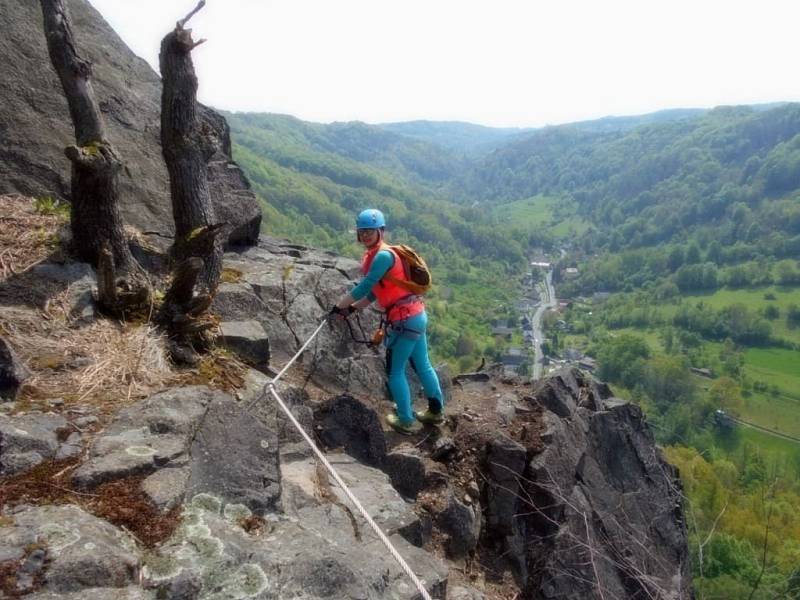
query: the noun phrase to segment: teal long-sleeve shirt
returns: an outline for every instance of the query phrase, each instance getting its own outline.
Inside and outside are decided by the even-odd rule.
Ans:
[[[367,296],[373,302],[376,298],[372,292],[373,288],[393,265],[394,261],[394,257],[390,251],[386,250],[380,250],[375,256],[366,275],[353,289],[350,293],[354,300],[358,301]]]

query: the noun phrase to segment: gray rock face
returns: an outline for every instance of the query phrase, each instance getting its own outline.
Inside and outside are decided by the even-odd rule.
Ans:
[[[348,488],[365,507],[378,507],[369,514],[379,527],[388,535],[398,533],[415,545],[421,546],[426,542],[424,528],[411,506],[402,498],[391,484],[387,475],[377,469],[361,464],[351,457],[343,454],[330,456],[329,460]],[[350,506],[349,501],[341,488],[334,484],[330,489],[343,505]],[[354,510],[354,518],[364,532],[368,529],[368,523]]]
[[[345,452],[371,465],[381,465],[386,455],[386,442],[379,417],[374,411],[350,396],[343,395],[331,399],[319,407],[314,413],[318,436],[326,448],[344,448]]]
[[[257,320],[226,322],[219,323],[222,336],[222,344],[233,351],[250,364],[264,368],[269,364],[270,352],[270,344],[263,326]]]
[[[161,547],[158,555],[150,557],[143,570],[147,586],[167,585],[177,577],[189,576],[203,583],[199,598],[301,598],[312,600],[335,598],[357,598],[368,600],[390,598],[409,600],[418,596],[416,589],[372,531],[354,527],[352,516],[339,504],[328,504],[304,510],[299,517],[269,519],[262,535],[249,535],[238,524],[247,513],[244,507],[232,505],[224,507],[210,495],[197,496],[186,508],[183,524],[172,538]],[[410,544],[398,534],[392,534],[390,540],[435,598],[442,597],[445,590],[447,569],[444,564],[421,549]],[[380,512],[380,507],[373,505],[370,510]]]
[[[224,394],[219,394],[210,404],[207,413],[195,435],[191,447],[191,476],[188,484],[190,496],[204,493],[221,497],[227,502],[243,504],[258,515],[276,508],[280,497],[279,452],[275,406],[263,405],[258,412],[248,412],[243,405]]]
[[[488,530],[494,538],[499,539],[508,550],[508,559],[520,581],[526,581],[529,573],[527,561],[524,554],[528,533],[525,520],[517,515],[529,513],[530,509],[526,504],[528,496],[525,492],[524,475],[527,464],[527,448],[503,434],[498,433],[486,448],[486,461],[489,473],[488,481],[487,510]]]
[[[27,508],[12,515],[13,524],[0,527],[0,557],[22,557],[30,546],[39,542],[46,550],[49,561],[44,573],[46,593],[57,594],[81,591],[85,588],[107,587],[122,588],[137,581],[139,566],[139,560],[135,551],[135,543],[128,535],[105,521],[88,514],[74,506],[66,505]]]
[[[527,464],[527,451],[525,447],[502,434],[498,434],[488,447],[486,460],[490,476],[488,508],[488,516],[489,526],[494,533],[501,536],[515,534],[515,523],[520,499],[521,479]]]
[[[448,495],[448,502],[446,508],[436,516],[436,520],[441,530],[448,535],[447,549],[448,555],[454,558],[460,558],[465,556],[476,548],[479,539],[482,523],[481,508],[466,504],[457,499],[451,489]]]
[[[38,3],[0,0],[0,29],[5,33],[0,40],[0,56],[5,57],[0,66],[0,130],[0,193],[21,193],[26,195],[65,198],[69,197],[70,165],[63,152],[66,146],[74,143],[73,131],[62,89],[47,55],[40,7]],[[124,221],[142,230],[169,236],[174,232],[167,174],[160,148],[160,78],[145,62],[134,55],[86,0],[74,0],[68,4],[79,53],[93,63],[93,88],[107,127],[107,133],[128,168],[120,175],[120,199]],[[209,186],[218,222],[230,223],[229,243],[256,243],[261,216],[257,201],[241,171],[231,162],[229,129],[221,116],[208,109],[203,109],[203,118],[217,137],[217,150],[209,163]],[[157,244],[162,238],[154,236],[150,241]],[[173,25],[163,22],[164,31]]]
[[[453,586],[452,588],[448,588],[447,596],[447,600],[485,600],[486,596],[481,592],[472,588],[461,586]]]
[[[387,475],[378,469],[362,464],[344,453],[332,453],[326,458],[382,531],[388,535],[399,534],[415,545],[420,546],[427,542],[426,529],[419,516],[413,511],[412,504],[404,500],[392,485]],[[329,503],[341,507],[352,519],[349,525],[345,526],[345,530],[361,537],[370,531],[370,527],[337,484],[335,480],[314,457],[282,464],[282,479],[288,487],[292,487],[291,501],[287,498],[283,505],[288,514],[296,515],[309,527],[324,530],[330,526],[327,515]],[[312,502],[313,498],[322,499],[322,511],[318,502]]]
[[[261,235],[258,246],[225,254],[226,267],[242,272],[241,282],[223,285],[211,308],[220,315],[223,321],[258,321],[265,330],[269,341],[271,360],[279,365],[288,361],[315,330],[336,300],[351,287],[358,276],[358,263],[329,253]],[[323,328],[301,357],[300,362],[307,369],[315,383],[332,393],[347,392],[379,399],[385,398],[385,366],[382,349],[374,350],[353,341],[349,330],[344,323],[332,323]],[[360,339],[370,339],[379,322],[377,314],[368,309],[350,317],[353,333]]]
[[[539,390],[550,397],[543,404],[554,408],[544,414],[549,440],[543,451],[531,459],[525,476],[533,483],[524,490],[534,502],[533,518],[522,524],[526,531],[538,531],[537,542],[528,546],[528,557],[540,556],[536,577],[531,573],[527,589],[531,598],[593,598],[598,580],[607,596],[682,598],[692,597],[686,531],[681,506],[681,486],[676,471],[661,457],[639,407],[605,397],[608,388],[588,383],[579,372],[569,370],[548,378]],[[566,406],[571,410],[565,419],[557,416]],[[600,410],[577,407],[576,398],[583,406],[596,405]]]
[[[157,471],[145,479],[142,483],[142,490],[161,511],[169,511],[184,499],[191,471],[187,468],[165,468]]]
[[[50,282],[67,288],[66,299],[68,316],[73,319],[88,321],[95,317],[95,305],[93,291],[97,285],[97,281],[95,273],[91,266],[85,263],[71,263],[65,264],[43,263],[31,267],[30,275],[43,282]]]
[[[262,217],[261,208],[251,188],[250,183],[240,168],[232,159],[230,129],[225,119],[211,108],[202,107],[201,117],[216,133],[218,142],[215,147],[215,152],[208,162],[208,181],[212,204],[214,208],[216,221],[229,224],[226,230],[228,243],[234,245],[256,245],[259,236]]]
[[[104,482],[136,474],[149,473],[166,466],[180,466],[186,464],[189,450],[196,432],[210,404],[215,400],[230,399],[228,395],[200,386],[193,386],[168,390],[154,395],[120,411],[111,425],[94,443],[90,449],[88,460],[73,473],[73,482],[80,487],[92,487]]]
[[[83,589],[77,592],[62,593],[44,592],[40,592],[25,596],[26,600],[107,600],[112,597],[115,600],[155,600],[155,594],[138,587],[115,588],[107,587]]]
[[[28,370],[16,355],[12,348],[4,338],[0,337],[0,401],[14,401],[22,384],[30,375]]]
[[[0,476],[9,476],[28,470],[47,459],[53,459],[64,446],[59,442],[59,431],[67,426],[67,421],[62,416],[53,414],[28,414],[30,415],[12,416],[0,415]]]

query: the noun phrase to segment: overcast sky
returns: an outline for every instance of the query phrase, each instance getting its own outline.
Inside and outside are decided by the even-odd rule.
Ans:
[[[200,81],[200,100],[215,107],[235,111],[278,112],[317,122],[359,120],[372,123],[421,119],[466,121],[494,126],[539,126],[613,115],[639,114],[662,109],[800,100],[800,75],[797,70],[797,28],[800,21],[799,0],[718,1],[714,0],[475,0],[208,0],[205,8],[189,22],[195,37],[209,39],[193,53]],[[136,53],[156,68],[160,38],[196,5],[196,0],[89,0]]]

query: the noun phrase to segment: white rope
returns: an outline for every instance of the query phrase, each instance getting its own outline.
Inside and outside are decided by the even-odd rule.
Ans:
[[[306,348],[326,323],[326,318],[318,327],[296,354],[283,368],[267,386],[268,389],[291,422],[311,448],[317,457],[323,464],[353,505],[367,522],[401,567],[415,585],[424,600],[433,600],[422,583],[392,544],[388,538],[370,516],[357,498],[352,494],[336,471],[303,428],[280,397],[275,388],[275,384]]]

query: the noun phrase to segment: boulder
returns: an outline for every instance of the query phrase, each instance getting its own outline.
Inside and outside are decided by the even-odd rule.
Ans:
[[[223,321],[246,321],[262,317],[266,309],[264,303],[255,293],[251,285],[245,282],[235,283],[222,282],[218,288],[211,306],[211,311],[219,316]],[[233,255],[228,254],[226,258],[226,267],[231,265],[229,258]]]
[[[59,447],[55,457],[56,460],[63,460],[76,457],[82,452],[82,438],[81,434],[74,430]]]
[[[43,263],[35,265],[30,269],[29,275],[43,282],[66,288],[67,292],[65,298],[67,313],[71,319],[87,322],[92,320],[95,316],[95,308],[94,291],[97,286],[97,279],[94,271],[89,264],[76,262],[63,264],[51,263]]]
[[[255,320],[247,321],[225,322],[220,323],[220,329],[222,336],[221,342],[226,347],[234,352],[247,363],[264,368],[269,364],[270,356],[270,343],[266,333],[260,322]]]
[[[17,356],[13,349],[3,337],[0,337],[0,402],[5,401],[11,401],[15,400],[22,384],[30,375],[29,371]]]
[[[12,524],[0,527],[0,556],[18,560],[29,554],[32,547],[40,547],[46,550],[47,566],[43,570],[44,592],[59,594],[82,591],[87,588],[105,587],[122,588],[138,581],[139,561],[135,551],[135,542],[124,532],[105,521],[89,514],[75,506],[56,506],[28,507],[11,515]]]
[[[449,557],[457,559],[466,556],[476,548],[479,539],[482,523],[482,517],[480,506],[467,505],[459,500],[452,490],[448,491],[446,508],[434,517],[439,528],[448,538],[446,546]]]
[[[0,476],[9,476],[26,471],[47,459],[51,459],[57,456],[59,449],[63,447],[59,440],[59,432],[68,426],[65,417],[54,414],[26,414],[28,415],[10,416],[0,415]]]
[[[350,491],[355,496],[382,531],[388,535],[398,533],[415,545],[422,546],[427,540],[429,532],[413,509],[412,505],[404,500],[392,485],[387,475],[380,470],[360,463],[344,453],[333,453],[326,457]],[[331,527],[327,513],[329,504],[340,506],[349,517],[342,523],[345,530],[352,533],[354,527],[358,536],[364,536],[370,527],[322,464],[313,457],[281,465],[282,481],[292,489],[291,502],[287,499],[284,504],[287,513],[297,515],[309,528],[323,530]]]
[[[368,464],[378,466],[382,464],[387,452],[386,441],[378,414],[372,409],[349,395],[342,395],[330,399],[319,406],[314,412],[315,427],[318,438],[327,449],[343,448],[346,453]]]
[[[502,394],[497,398],[495,410],[499,423],[504,426],[511,424],[516,414],[517,397],[513,394],[507,393],[506,394]]]
[[[420,451],[413,447],[404,446],[395,449],[386,454],[383,468],[390,478],[394,487],[402,494],[408,498],[415,499],[418,493],[426,486],[427,472],[425,461]]]
[[[540,405],[562,418],[571,416],[577,407],[577,402],[580,395],[580,388],[577,381],[578,370],[562,369],[544,379],[540,379],[534,386],[534,396]]]
[[[280,498],[279,452],[275,404],[259,404],[249,407],[225,394],[219,393],[209,403],[207,413],[194,434],[191,444],[190,477],[188,484],[188,493],[191,498],[199,494],[208,494],[219,498],[224,502],[244,505],[259,515],[276,509]]]
[[[232,400],[229,395],[201,386],[190,386],[165,390],[120,411],[110,425],[94,442],[89,451],[88,460],[73,473],[73,482],[80,487],[92,487],[104,482],[134,475],[152,473],[158,468],[169,466],[182,466],[186,464],[191,443],[212,401]]]
[[[421,546],[427,541],[424,526],[412,509],[412,505],[404,500],[392,485],[387,475],[378,469],[362,464],[346,454],[334,454],[327,458],[354,496],[359,500],[381,530],[388,535],[398,533],[415,545]],[[340,487],[331,481],[330,489],[342,504],[349,507],[350,502]],[[367,531],[369,526],[360,514],[353,508],[353,515],[357,524],[363,531]]]

